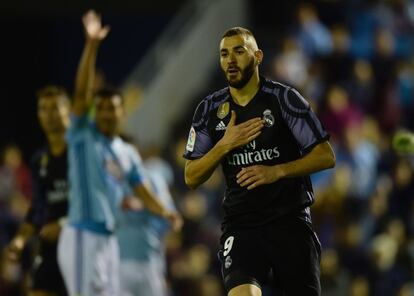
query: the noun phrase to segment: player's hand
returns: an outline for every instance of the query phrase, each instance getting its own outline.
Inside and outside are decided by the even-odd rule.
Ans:
[[[14,262],[20,260],[22,252],[24,248],[25,243],[25,239],[21,236],[18,235],[12,240],[6,248],[6,252],[5,254],[7,259],[8,259]]]
[[[121,207],[123,210],[140,211],[144,209],[144,205],[142,201],[136,197],[133,196],[129,197],[124,197],[121,203]]]
[[[168,212],[165,216],[166,219],[170,222],[171,226],[174,231],[180,231],[183,225],[183,220],[180,214],[176,212]]]
[[[107,26],[102,27],[101,16],[94,11],[93,10],[89,10],[82,18],[83,23],[87,39],[99,41],[103,40],[107,35],[110,29],[110,28],[111,27]]]
[[[45,224],[41,229],[39,234],[42,239],[49,242],[56,242],[58,239],[61,229],[61,227],[59,223],[57,222],[50,222],[52,223]]]
[[[222,145],[230,147],[230,151],[238,147],[248,144],[259,136],[264,125],[263,120],[259,117],[254,118],[244,122],[237,125],[235,124],[236,120],[236,115],[235,111],[231,111],[231,117],[223,137],[220,141]]]
[[[257,165],[244,168],[237,174],[236,179],[237,177],[237,183],[242,187],[247,187],[248,191],[261,185],[273,183],[280,179],[282,177],[282,173],[278,166],[270,166]]]

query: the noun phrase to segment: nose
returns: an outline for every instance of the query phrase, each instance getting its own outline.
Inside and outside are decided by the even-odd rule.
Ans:
[[[229,55],[229,63],[228,61],[229,65],[231,63],[235,63],[236,61],[236,55],[235,54],[231,52]]]

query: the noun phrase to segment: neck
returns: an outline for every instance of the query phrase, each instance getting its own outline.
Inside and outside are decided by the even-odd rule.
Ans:
[[[51,153],[56,156],[60,155],[65,151],[66,147],[66,143],[64,133],[60,133],[58,134],[51,134],[47,135],[47,138]]]
[[[245,106],[251,101],[258,91],[260,87],[260,79],[258,71],[255,71],[251,78],[248,82],[243,88],[239,89],[233,87],[229,87],[231,95],[233,99],[238,105]]]

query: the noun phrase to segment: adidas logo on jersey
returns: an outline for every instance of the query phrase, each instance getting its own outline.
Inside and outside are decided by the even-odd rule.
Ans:
[[[220,121],[218,125],[216,126],[215,130],[217,131],[221,130],[225,130],[226,128],[226,126],[223,121]]]

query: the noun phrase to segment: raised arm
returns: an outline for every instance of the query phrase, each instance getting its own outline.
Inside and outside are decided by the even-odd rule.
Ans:
[[[75,82],[74,99],[72,106],[72,112],[77,115],[80,116],[84,115],[89,109],[91,105],[93,97],[93,88],[97,53],[100,43],[107,35],[109,31],[109,26],[102,27],[101,18],[95,11],[91,10],[84,15],[82,19],[85,32],[85,44],[78,68]]]
[[[232,111],[230,120],[225,133],[222,139],[218,141],[216,145],[201,158],[194,160],[187,160],[185,168],[185,181],[188,187],[194,189],[203,183],[208,179],[224,157],[232,150],[236,148],[247,144],[259,136],[263,127],[263,121],[259,118],[254,118],[240,124],[236,125],[236,113]]]

